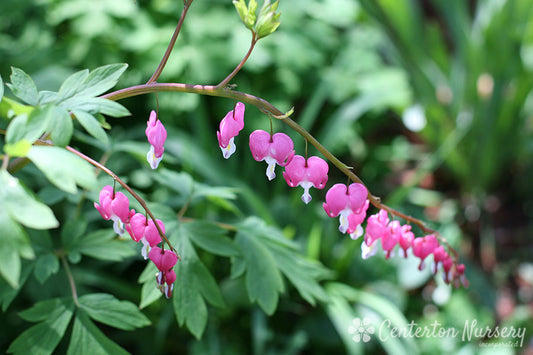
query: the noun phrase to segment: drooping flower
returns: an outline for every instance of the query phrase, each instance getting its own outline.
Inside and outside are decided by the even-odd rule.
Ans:
[[[244,117],[245,107],[242,102],[238,102],[233,110],[227,113],[225,117],[220,121],[219,131],[217,131],[217,136],[220,148],[221,148],[224,158],[227,159],[235,152],[236,148],[234,141],[234,137],[243,129],[244,125]]]
[[[141,252],[145,260],[148,258],[148,253],[151,248],[155,246],[161,242],[161,238],[158,230],[153,220],[147,220],[145,215],[141,213],[136,213],[130,220],[130,224],[126,226],[126,229],[131,236],[134,241],[138,242],[142,242],[143,246]],[[161,220],[157,219],[156,221],[160,228],[165,234],[165,226]]]
[[[307,204],[311,201],[312,198],[308,190],[312,187],[319,189],[323,189],[327,183],[328,177],[328,172],[329,168],[327,162],[316,156],[312,156],[307,159],[299,155],[295,155],[287,165],[283,174],[283,175],[288,185],[292,187],[301,186],[304,190],[302,197],[303,202]]]
[[[325,211],[330,217],[339,216],[340,225],[339,226],[339,230],[345,234],[349,226],[348,217],[351,213],[358,213],[364,207],[368,194],[368,192],[365,186],[359,183],[353,183],[348,186],[339,183],[332,186],[326,194],[326,202],[322,204]]]
[[[377,239],[386,238],[390,235],[391,231],[388,226],[389,222],[387,211],[382,209],[377,213],[368,217],[367,224],[365,232],[364,241],[362,244],[362,258],[366,259],[376,254],[378,250],[378,243],[375,243]]]
[[[105,220],[114,220],[113,228],[116,233],[120,235],[124,235],[124,224],[129,223],[130,218],[135,212],[133,209],[129,211],[129,199],[121,192],[115,192],[112,186],[106,185],[101,191],[99,195],[99,204],[95,202],[94,206]]]
[[[253,158],[257,161],[265,161],[268,165],[266,171],[266,175],[270,181],[275,178],[275,165],[285,166],[290,162],[294,155],[294,145],[292,139],[287,135],[283,133],[276,133],[273,135],[263,130],[256,130],[250,134],[249,143],[250,148]]]
[[[401,235],[401,226],[399,221],[393,220],[388,225],[389,233],[385,234],[381,237],[381,242],[382,248],[386,253],[386,259],[388,259],[392,256],[392,252],[394,248],[398,243]]]
[[[420,265],[419,266],[419,270],[421,270],[425,267],[424,262],[425,258],[434,252],[434,251],[439,245],[438,241],[435,236],[436,235],[431,234],[424,237],[414,239],[412,245],[414,255],[421,259]]]
[[[158,286],[160,290],[167,298],[171,297],[173,289],[173,284],[176,279],[176,275],[173,268],[176,263],[178,259],[176,254],[170,250],[165,250],[158,247],[153,247],[149,253],[149,257],[159,270],[156,279]]]
[[[440,262],[441,263],[448,257],[448,253],[445,251],[444,246],[441,245],[434,249],[433,254],[433,273],[436,274],[438,270],[438,266]]]
[[[411,247],[412,243],[415,238],[414,234],[411,230],[411,225],[409,225],[405,224],[400,227],[401,232],[400,237],[398,242],[400,246],[400,254],[403,254],[404,258],[407,258],[407,250]]]
[[[145,133],[151,146],[149,151],[147,155],[147,159],[152,169],[156,169],[162,159],[164,151],[164,144],[166,140],[167,136],[167,132],[161,121],[157,117],[156,112],[152,110],[149,119],[147,123],[147,127]]]
[[[167,299],[171,297],[174,286],[174,283],[177,277],[176,276],[175,272],[172,268],[170,271],[164,272],[160,271],[156,276],[156,280],[158,284],[158,289],[164,294]]]
[[[170,271],[174,266],[177,262],[178,259],[176,254],[170,250],[161,249],[160,247],[154,246],[150,251],[148,255],[150,259],[156,266],[160,271],[165,272]]]
[[[361,225],[364,221],[366,217],[366,212],[369,206],[369,202],[367,199],[364,205],[361,210],[357,213],[351,213],[348,217],[348,227],[347,232],[350,235],[351,239],[355,240],[359,238],[359,237],[363,235],[364,231],[363,227]]]

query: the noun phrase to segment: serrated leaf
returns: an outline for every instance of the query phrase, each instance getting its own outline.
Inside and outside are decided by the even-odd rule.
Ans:
[[[12,73],[10,77],[11,81],[11,86],[9,83],[8,85],[15,96],[16,96],[25,102],[31,105],[36,105],[38,102],[38,92],[34,82],[29,75],[22,70],[18,68],[12,67]]]
[[[181,233],[187,233],[189,237],[188,238],[197,246],[213,254],[229,257],[240,255],[240,251],[231,238],[226,237],[227,231],[214,224],[204,221],[196,221],[194,222],[182,224]]]
[[[11,217],[18,222],[30,228],[37,229],[50,229],[59,226],[59,223],[53,214],[52,210],[47,206],[38,201],[25,190],[21,185],[18,179],[14,178],[7,171],[3,170],[0,173],[0,207],[5,208]]]
[[[84,81],[88,77],[89,73],[89,69],[84,69],[73,74],[68,77],[62,84],[57,94],[57,101],[59,102],[66,99],[71,97],[78,93],[84,86]]]
[[[71,308],[72,302],[65,298],[56,298],[37,302],[31,307],[19,313],[20,317],[29,322],[39,322],[44,321],[49,318],[53,318],[55,313],[62,311],[64,308],[67,309]]]
[[[83,128],[92,136],[104,144],[108,144],[108,137],[106,133],[102,127],[100,123],[94,116],[87,112],[78,110],[74,110],[73,112],[76,118]]]
[[[50,302],[46,304],[56,308],[48,308],[49,312],[45,312],[45,310],[40,311],[40,316],[34,315],[31,319],[42,319],[46,314],[46,317],[44,321],[27,329],[16,338],[11,344],[8,350],[9,353],[20,354],[38,354],[51,354],[57,346],[63,336],[72,317],[73,313],[73,306],[72,302],[61,300],[58,302]],[[42,307],[42,302],[38,302],[34,307]]]
[[[86,311],[89,317],[101,323],[124,330],[131,330],[150,325],[151,323],[145,315],[139,311],[138,307],[132,303],[127,301],[121,301],[109,294],[99,293],[97,294],[93,294],[85,295],[79,298],[80,307]]]
[[[91,322],[85,311],[79,309],[76,314],[70,342],[68,347],[67,354],[78,355],[111,354],[116,355],[129,354],[128,352],[108,338]]]
[[[93,232],[80,239],[78,243],[71,248],[70,252],[78,252],[101,260],[120,261],[125,258],[136,254],[136,251],[133,249],[130,241],[117,239],[115,234],[112,229],[106,229]]]
[[[119,78],[128,67],[127,63],[119,63],[117,64],[109,64],[92,70],[88,77],[83,81],[82,85],[83,89],[78,92],[77,95],[82,96],[96,96],[104,93],[108,90],[115,86]]]
[[[38,100],[40,105],[44,105],[54,103],[58,102],[57,101],[57,96],[58,96],[57,92],[47,91],[48,90],[44,90],[39,92]]]
[[[34,273],[37,280],[42,284],[52,275],[59,271],[59,262],[58,258],[54,255],[50,253],[43,255],[39,256],[36,261]]]
[[[57,106],[53,106],[53,114],[51,118],[48,123],[47,131],[51,133],[50,137],[53,142],[58,146],[65,147],[70,142],[73,132],[73,124],[72,119],[70,115],[66,109]]]
[[[63,190],[70,193],[75,194],[77,191],[76,184],[87,189],[92,189],[96,187],[97,181],[92,166],[86,161],[65,149],[52,146],[33,146],[27,156],[44,174],[54,185]]]

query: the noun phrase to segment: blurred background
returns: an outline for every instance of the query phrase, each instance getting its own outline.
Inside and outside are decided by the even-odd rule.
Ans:
[[[233,80],[239,90],[267,99],[283,112],[295,107],[293,118],[356,172],[373,192],[392,207],[428,222],[459,251],[471,284],[468,289],[452,289],[428,272],[416,272],[416,260],[386,260],[380,255],[364,261],[360,257],[360,244],[337,232],[337,221],[326,216],[321,205],[325,191],[312,191],[313,201],[307,206],[300,201],[301,189],[290,189],[281,176],[269,183],[264,175],[266,164],[253,161],[246,136],[255,129],[269,130],[269,118],[250,105],[246,110],[244,131],[236,138],[238,152],[226,162],[221,156],[215,134],[220,119],[234,106],[232,100],[177,93],[158,93],[160,118],[169,130],[165,156],[165,168],[185,173],[202,184],[230,187],[234,195],[193,201],[184,216],[231,223],[253,214],[282,229],[285,236],[299,243],[306,258],[319,261],[331,271],[329,291],[334,303],[312,307],[289,288],[274,315],[269,318],[254,306],[230,302],[227,310],[212,311],[205,336],[198,341],[176,323],[165,303],[156,302],[144,310],[155,325],[131,333],[109,329],[106,334],[133,353],[224,353],[319,354],[324,352],[505,354],[533,352],[533,90],[533,3],[529,0],[446,1],[442,0],[328,0],[280,1],[281,25],[276,33],[260,41],[243,70]],[[32,75],[39,89],[57,90],[62,81],[75,71],[123,61],[130,65],[118,85],[124,87],[146,82],[156,68],[172,34],[183,4],[176,0],[4,0],[0,2],[0,74],[6,82],[12,65]],[[250,37],[229,0],[194,0],[173,54],[158,82],[216,84],[229,74],[249,48]],[[144,130],[150,110],[156,107],[155,94],[120,101],[133,113],[130,118],[110,119],[112,144],[104,149],[78,134],[79,147],[95,159],[107,155],[108,166],[151,199],[178,209],[187,202],[170,194],[170,189],[142,161],[145,153]],[[462,330],[466,320],[476,320],[484,326],[527,327],[524,348],[482,348],[473,340],[427,338],[353,343],[342,318],[364,317],[376,320],[402,316],[421,325],[437,322]],[[138,302],[137,278],[142,268],[136,260],[111,271],[95,263],[85,264],[87,289],[110,287],[89,278],[93,271],[103,281],[121,274],[123,282],[114,284],[112,292]],[[0,350],[28,326],[15,313],[54,292],[30,279],[27,291],[1,315],[11,326],[0,333]],[[226,274],[217,271],[219,260],[203,254],[202,258],[219,283],[226,298],[236,298]],[[278,121],[274,128],[293,137],[297,154],[303,154],[305,141]],[[331,166],[328,186],[347,179]]]

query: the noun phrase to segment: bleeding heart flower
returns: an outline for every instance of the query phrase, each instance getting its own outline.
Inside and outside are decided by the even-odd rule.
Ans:
[[[165,128],[160,120],[158,120],[156,112],[152,110],[149,118],[145,132],[151,147],[147,155],[147,159],[152,169],[156,169],[162,159],[164,151],[164,144],[167,137],[167,133]]]
[[[308,190],[312,187],[319,189],[323,189],[327,183],[328,177],[328,172],[329,168],[327,162],[320,158],[315,156],[311,156],[306,160],[303,156],[295,155],[287,165],[283,174],[284,177],[288,185],[292,187],[301,186],[304,190],[302,197],[303,202],[307,204],[311,201],[312,198]]]
[[[339,230],[345,234],[349,226],[348,217],[351,213],[359,213],[364,206],[368,195],[368,192],[365,186],[359,183],[351,183],[348,187],[344,184],[336,184],[330,188],[326,194],[326,202],[322,205],[327,214],[331,217],[339,216],[340,223]]]
[[[156,246],[151,249],[149,253],[149,257],[159,270],[163,272],[166,272],[171,270],[177,262],[177,255],[173,251],[161,249],[161,248]]]
[[[171,270],[165,272],[161,271],[157,274],[156,278],[158,285],[158,289],[164,294],[167,299],[171,297],[174,286],[174,283],[177,277],[176,276],[175,272],[172,268]]]
[[[143,243],[143,247],[141,252],[145,260],[148,258],[148,253],[151,248],[155,246],[161,242],[161,238],[158,230],[153,220],[147,220],[144,214],[140,213],[136,213],[130,220],[130,224],[126,226],[126,229],[131,236],[134,241]],[[164,234],[165,232],[165,226],[161,220],[157,219],[157,223],[161,229]]]
[[[419,266],[419,270],[421,270],[425,267],[424,263],[424,259],[429,255],[433,253],[435,249],[439,246],[438,240],[436,239],[435,235],[431,234],[421,238],[414,238],[412,245],[413,250],[413,254],[421,259],[420,265]]]
[[[275,178],[275,165],[285,166],[292,160],[294,153],[294,145],[292,139],[287,135],[283,133],[276,133],[273,135],[263,130],[256,130],[250,134],[249,141],[250,149],[254,159],[257,161],[265,161],[268,165],[266,171],[266,175],[270,181]]]
[[[238,102],[233,110],[227,113],[225,117],[220,121],[219,131],[217,131],[217,136],[220,148],[221,148],[224,158],[227,159],[235,152],[236,148],[234,141],[234,137],[243,129],[244,125],[244,117],[245,107],[242,102]]]
[[[370,201],[366,200],[365,204],[361,210],[357,213],[351,213],[348,217],[348,227],[347,231],[350,235],[351,239],[355,240],[359,238],[359,237],[363,235],[364,231],[363,227],[361,225],[364,221],[366,217],[366,212],[369,206],[369,202]]]
[[[135,212],[133,209],[129,211],[129,200],[122,192],[115,192],[112,186],[108,185],[101,190],[99,197],[100,204],[94,202],[94,206],[105,220],[109,220],[110,219],[114,221],[113,227],[115,232],[121,236],[124,232],[123,225],[129,223],[129,219]]]

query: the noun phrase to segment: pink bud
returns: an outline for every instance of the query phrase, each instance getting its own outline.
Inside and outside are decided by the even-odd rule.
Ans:
[[[389,221],[388,214],[386,210],[381,209],[378,213],[370,216],[367,220],[367,225],[365,233],[365,241],[368,246],[370,246],[378,239],[382,238],[386,238],[390,235],[391,231],[388,227]]]
[[[411,247],[412,243],[415,238],[414,234],[411,230],[411,226],[406,224],[401,226],[401,232],[399,240],[399,243],[400,247],[403,251],[404,257],[407,258],[407,250]]]
[[[244,125],[244,117],[245,107],[242,102],[238,102],[235,107],[235,109],[227,113],[225,117],[221,120],[217,134],[219,145],[223,153],[224,158],[227,159],[235,152],[236,148],[234,141],[234,137],[243,129]]]
[[[431,234],[421,238],[415,238],[412,244],[413,250],[413,254],[421,259],[419,267],[421,271],[424,267],[424,259],[434,251],[439,245],[435,235]]]
[[[271,180],[275,178],[275,165],[286,166],[291,160],[294,154],[294,145],[292,139],[287,135],[283,133],[276,133],[271,136],[268,132],[261,130],[256,130],[250,134],[249,144],[253,157],[256,161],[265,161],[268,165],[266,172],[268,179]]]
[[[388,233],[384,233],[381,238],[382,249],[386,252],[386,259],[390,258],[392,251],[399,241],[401,233],[401,227],[399,221],[391,221],[386,228],[390,231]]]
[[[147,160],[152,168],[152,169],[156,169],[162,159],[164,151],[164,144],[166,140],[167,136],[167,132],[161,121],[157,119],[157,115],[155,111],[151,111],[151,112],[145,133],[151,146],[150,150],[147,155]]]
[[[327,162],[320,158],[315,156],[311,156],[306,160],[303,156],[295,155],[285,169],[283,175],[288,185],[292,187],[301,186],[304,188],[304,193],[302,196],[302,200],[307,204],[312,200],[309,190],[312,186],[318,189],[323,189],[327,183],[328,177],[328,172],[329,168]]]
[[[156,246],[151,249],[149,253],[149,257],[159,270],[163,272],[167,272],[173,268],[177,261],[177,256],[173,251],[169,250],[164,250]]]

